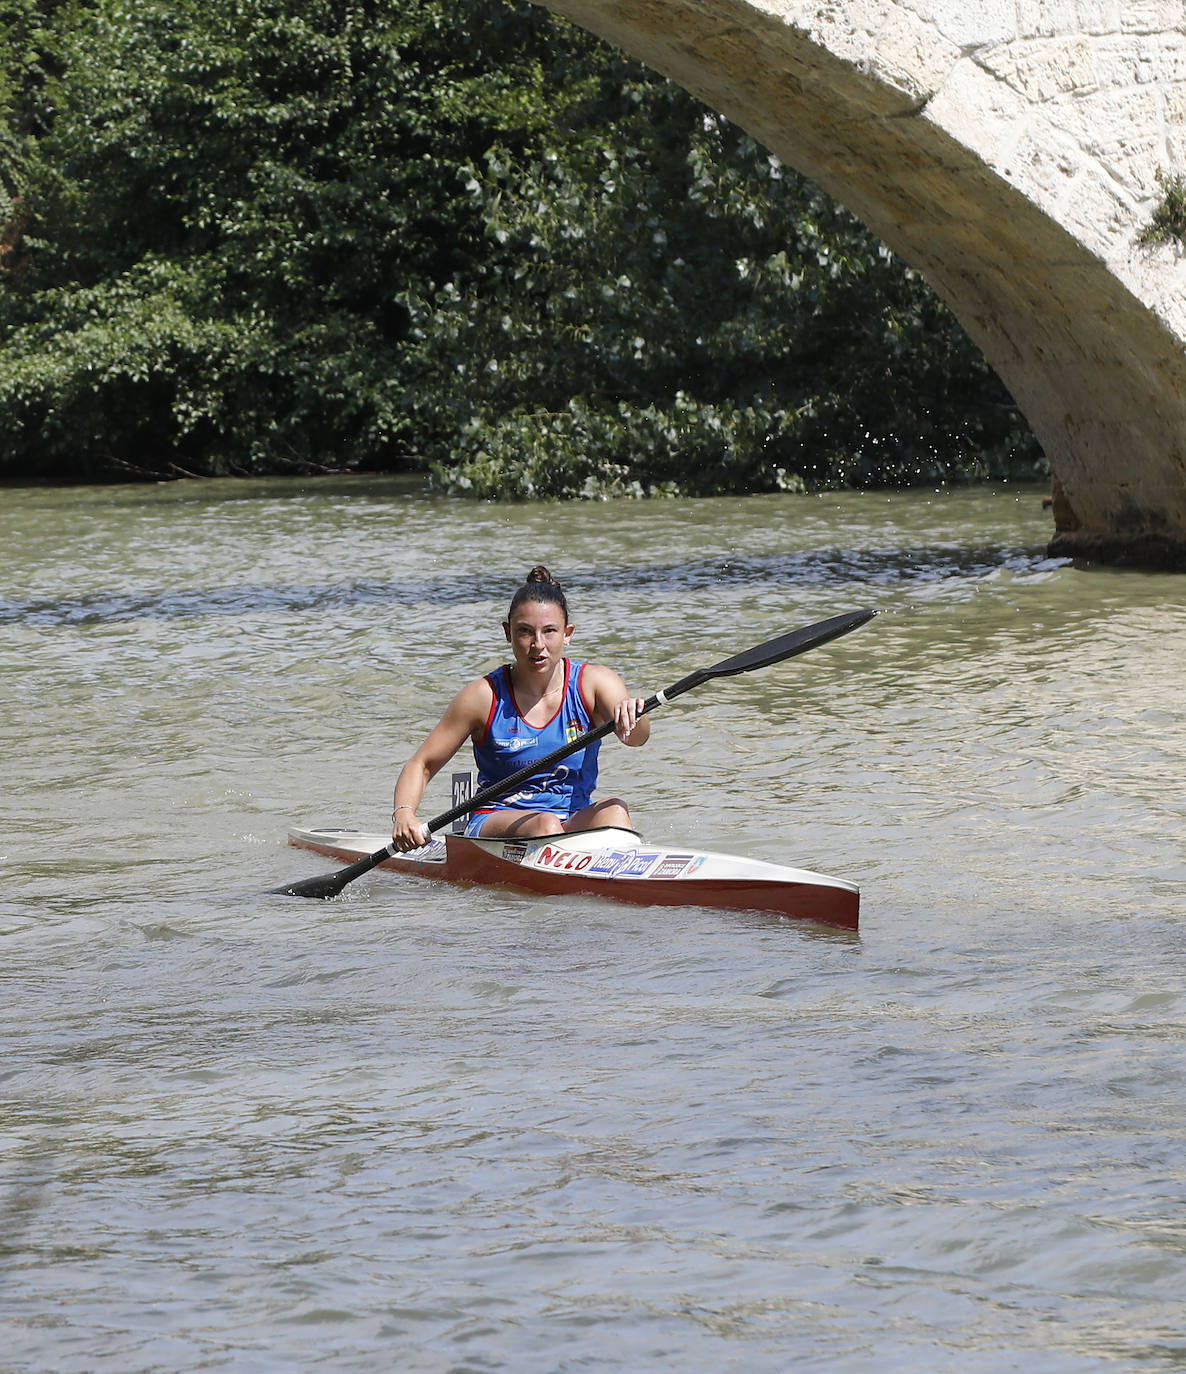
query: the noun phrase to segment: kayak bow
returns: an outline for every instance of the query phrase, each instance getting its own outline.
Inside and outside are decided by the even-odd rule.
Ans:
[[[501,886],[544,895],[589,894],[638,905],[689,906],[759,911],[853,929],[858,927],[859,893],[856,885],[838,878],[768,862],[689,848],[672,849],[646,843],[636,830],[604,827],[547,837],[476,839],[450,834],[417,850],[387,857],[377,866],[410,875],[466,885]],[[346,829],[316,828],[290,830],[288,843],[349,864],[382,847],[387,837]]]

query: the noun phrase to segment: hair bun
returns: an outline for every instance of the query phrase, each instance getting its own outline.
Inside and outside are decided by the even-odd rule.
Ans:
[[[547,568],[542,565],[537,565],[528,572],[524,584],[514,593],[506,620],[511,621],[519,607],[528,603],[547,605],[553,604],[559,607],[567,624],[569,614],[565,593]]]

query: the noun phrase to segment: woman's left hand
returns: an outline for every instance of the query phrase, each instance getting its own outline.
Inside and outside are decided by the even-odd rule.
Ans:
[[[623,743],[627,742],[644,710],[645,700],[640,697],[627,697],[619,702],[615,710],[614,720],[616,734]]]

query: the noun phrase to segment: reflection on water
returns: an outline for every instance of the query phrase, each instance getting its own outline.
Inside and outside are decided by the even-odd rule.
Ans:
[[[914,584],[973,582],[1004,574],[1020,577],[1047,572],[1066,564],[1031,550],[986,547],[861,550],[827,549],[761,557],[688,559],[666,564],[602,566],[580,577],[581,592],[587,597],[612,595],[623,587],[650,595],[710,593],[720,596],[774,583],[829,589],[839,583],[875,588]],[[203,616],[240,616],[250,613],[349,610],[353,608],[413,608],[425,604],[446,607],[505,597],[508,572],[463,583],[453,575],[401,581],[364,579],[287,585],[241,584],[149,593],[139,590],[120,594],[103,591],[54,599],[0,600],[0,622],[48,626]]]
[[[1181,1368],[1184,1262],[1183,719],[1186,595],[1174,576],[1079,569],[1044,555],[1049,528],[1037,488],[520,508],[438,501],[389,479],[6,492],[0,522],[0,675],[6,700],[0,1186],[0,1287],[5,1369],[789,1370]],[[500,661],[505,601],[525,569],[542,560],[568,584],[581,653],[612,662],[642,692],[783,631],[868,604],[880,615],[862,630],[776,668],[698,689],[660,715],[646,750],[603,750],[603,776],[651,838],[744,852],[835,872],[863,887],[858,938],[736,912],[641,910],[368,876],[331,904],[277,898],[267,890],[326,865],[283,844],[289,821],[381,827],[397,768],[462,681]]]

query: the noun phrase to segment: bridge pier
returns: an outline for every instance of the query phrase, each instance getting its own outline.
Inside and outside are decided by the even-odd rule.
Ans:
[[[544,0],[548,8],[599,34],[689,89],[846,205],[898,254],[925,274],[1010,389],[1048,455],[1056,486],[1052,551],[1105,563],[1186,569],[1186,249],[1141,249],[1136,240],[1158,200],[1157,169],[1186,165],[1186,6],[1179,0],[1000,0],[973,8],[963,0]]]

